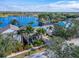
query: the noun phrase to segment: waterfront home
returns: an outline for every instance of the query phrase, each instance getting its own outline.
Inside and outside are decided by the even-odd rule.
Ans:
[[[72,21],[71,20],[68,20],[64,21],[60,21],[56,24],[67,29],[72,27],[73,25]]]
[[[46,25],[42,26],[34,27],[36,29],[41,28],[45,29],[47,34],[49,35],[53,35],[52,34],[54,30],[54,25],[53,24],[51,25]]]
[[[11,25],[6,26],[8,27],[3,28],[0,30],[1,34],[5,34],[15,32],[20,29],[16,26],[9,24]]]
[[[4,38],[7,37],[8,34],[12,35],[14,39],[14,40],[18,40],[21,41],[21,36],[17,34],[17,31],[20,29],[18,27],[10,24],[11,25],[9,25],[6,27],[1,29],[0,32],[4,37]]]

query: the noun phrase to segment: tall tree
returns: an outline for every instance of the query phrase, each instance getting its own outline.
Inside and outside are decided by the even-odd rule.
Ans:
[[[12,19],[14,20],[11,20],[11,24],[14,25],[18,25],[19,23],[16,19]],[[19,26],[20,26],[20,25],[19,24]]]
[[[39,37],[39,38],[43,39],[43,35],[46,34],[46,30],[42,28],[38,28],[36,31],[36,32]]]

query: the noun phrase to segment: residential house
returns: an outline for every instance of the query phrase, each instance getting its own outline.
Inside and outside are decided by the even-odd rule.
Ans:
[[[7,34],[12,34],[14,39],[17,40],[21,41],[21,36],[17,34],[17,32],[19,29],[17,26],[13,25],[9,24],[11,25],[6,26],[8,27],[2,28],[1,27],[0,33],[5,37],[3,38],[7,37]]]

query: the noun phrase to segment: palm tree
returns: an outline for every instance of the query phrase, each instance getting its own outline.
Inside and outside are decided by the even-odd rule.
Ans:
[[[3,24],[2,20],[1,22],[0,20],[0,24]]]
[[[47,27],[49,30],[52,30],[53,28],[54,27],[51,26]]]
[[[42,13],[44,14],[40,14],[38,15],[39,21],[39,25],[41,26],[48,23],[49,21],[49,15],[46,13]]]
[[[28,34],[32,34],[34,32],[34,28],[33,27],[29,25],[30,26],[26,26],[26,33]]]
[[[26,26],[26,30],[24,31],[26,31],[26,35],[28,43],[29,44],[31,44],[33,46],[31,42],[33,40],[32,37],[30,42],[30,37],[32,36],[34,32],[34,28],[30,25],[28,26]]]
[[[14,25],[18,25],[19,23],[16,19],[12,19],[14,20],[11,20],[11,24]]]
[[[34,28],[33,27],[29,25],[30,26],[26,26],[26,29],[20,30],[19,29],[18,34],[22,37],[22,41],[24,44],[25,46],[27,43],[30,44],[29,40],[30,36],[32,36],[34,32]]]
[[[47,22],[43,19],[42,19],[40,20],[39,21],[39,26],[45,25],[46,23]]]
[[[46,34],[46,30],[42,28],[38,28],[36,31],[37,35],[38,35],[39,39],[43,39],[43,35]]]
[[[24,45],[28,44],[27,43],[25,36],[26,31],[22,29],[20,30],[18,30],[17,33],[18,36],[21,37],[21,41],[23,44]]]
[[[32,26],[34,23],[33,21],[31,22],[30,22],[27,24]]]

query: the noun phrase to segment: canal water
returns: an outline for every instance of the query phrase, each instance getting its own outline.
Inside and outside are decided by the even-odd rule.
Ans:
[[[15,19],[15,20],[19,23],[15,25],[18,26],[25,26],[29,24],[29,23],[33,23],[32,26],[33,27],[39,26],[38,25],[38,18],[37,18],[33,16],[28,16],[30,17],[24,16],[9,16],[7,17],[0,17],[0,28],[3,28],[9,25],[10,23],[11,25],[11,21]]]

